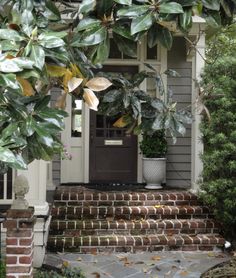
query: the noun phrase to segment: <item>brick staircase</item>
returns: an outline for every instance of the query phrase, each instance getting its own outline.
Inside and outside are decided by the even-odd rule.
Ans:
[[[224,243],[224,239],[219,234],[220,226],[214,220],[208,207],[202,206],[195,195],[185,191],[147,191],[141,190],[117,192],[113,191],[107,192],[87,189],[81,186],[72,187],[66,186],[56,189],[54,203],[51,211],[52,217],[48,242],[48,250],[55,251],[83,252],[84,253],[106,251],[128,252],[145,251],[179,250],[186,251],[195,251],[199,250],[210,251],[217,247],[223,247]]]

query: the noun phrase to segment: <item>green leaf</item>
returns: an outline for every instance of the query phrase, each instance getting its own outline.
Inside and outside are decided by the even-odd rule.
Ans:
[[[119,35],[114,33],[113,36],[114,40],[116,43],[120,51],[121,52],[128,56],[133,57],[137,57],[137,46],[136,42],[130,40],[123,37]]]
[[[34,62],[32,62],[29,58],[19,57],[18,57],[11,60],[15,61],[13,62],[15,63],[20,67],[24,69],[33,69]]]
[[[16,160],[15,156],[12,151],[11,151],[8,149],[1,146],[0,147],[0,161],[11,163],[16,162]]]
[[[109,56],[110,48],[110,40],[108,37],[100,44],[99,45],[96,52],[96,56],[93,60],[93,62],[94,64],[101,63],[101,64],[107,60]]]
[[[111,103],[118,99],[121,95],[122,94],[121,91],[115,89],[113,90],[112,90],[106,93],[103,98],[103,102],[106,102]]]
[[[148,11],[150,6],[148,5],[132,5],[131,7],[123,8],[119,10],[118,9],[117,16],[122,17],[136,17],[142,15]]]
[[[84,37],[79,43],[79,46],[90,46],[95,45],[101,43],[105,39],[107,35],[107,31],[105,27],[102,27],[100,26],[93,31],[95,32],[90,31],[88,36]]]
[[[221,18],[219,12],[213,11],[208,11],[208,13],[205,17],[206,23],[212,27],[214,28],[218,28],[221,24]]]
[[[156,109],[160,112],[163,112],[165,109],[165,105],[163,101],[161,99],[155,98],[153,101],[152,99],[151,106]]]
[[[152,26],[153,22],[153,18],[151,13],[147,13],[147,14],[141,16],[133,19],[131,25],[131,34],[134,35],[134,34],[145,30],[146,31]]]
[[[46,10],[45,8],[44,16],[50,20],[59,20],[61,19],[61,15],[58,9],[54,3],[50,0],[46,0],[45,3],[46,1]]]
[[[31,50],[30,58],[35,64],[35,66],[41,70],[42,70],[43,67],[45,63],[45,53],[42,47],[38,45],[32,45]]]
[[[211,0],[202,0],[202,2],[203,6],[207,8],[208,9],[218,11],[220,10],[220,0],[213,0],[215,1]]]
[[[11,163],[8,164],[13,168],[21,170],[25,170],[27,169],[27,165],[23,158],[20,154],[16,154],[15,157],[15,161]]]
[[[83,0],[79,7],[79,13],[87,13],[93,10],[96,4],[95,0]]]
[[[192,10],[191,8],[184,10],[184,13],[179,15],[179,24],[181,29],[186,32],[192,27]]]
[[[228,17],[232,17],[231,8],[230,7],[230,3],[229,3],[225,0],[221,0],[220,2],[222,7],[223,7],[225,13]]]
[[[159,12],[165,14],[175,14],[182,13],[184,12],[182,6],[179,4],[175,2],[171,2],[167,3],[164,3],[160,4],[159,8]]]
[[[46,48],[55,48],[60,47],[65,45],[65,42],[60,38],[46,34],[47,33],[43,33],[38,37],[39,43],[40,45]]]
[[[14,51],[18,49],[19,49],[20,45],[20,44],[13,40],[2,40],[0,43],[0,49],[3,51],[9,51],[14,50]]]
[[[101,25],[101,20],[96,19],[92,18],[85,18],[81,20],[78,25],[75,29],[75,31],[80,31],[96,27],[97,25]]]
[[[32,12],[29,10],[25,9],[23,12],[21,17],[21,21],[22,25],[31,26],[34,20],[34,18]],[[28,32],[27,35],[29,35]],[[32,29],[32,26],[31,27]]]
[[[5,60],[0,62],[0,71],[6,73],[11,73],[18,72],[22,71],[22,68],[17,65],[14,61],[13,59],[7,59]]]
[[[9,40],[17,41],[21,41],[25,39],[21,36],[19,34],[17,31],[9,29],[0,29],[0,39]]]
[[[130,32],[130,27],[126,26],[120,22],[118,22],[120,21],[116,22],[112,29],[113,32],[119,35],[128,39],[133,40],[133,37]]]
[[[191,7],[197,4],[197,0],[178,0],[178,3],[183,7]]]
[[[10,124],[4,129],[3,130],[1,133],[1,140],[5,140],[9,137],[11,137],[14,132],[18,129],[18,127],[16,123],[12,123]]]
[[[167,76],[174,77],[180,77],[180,74],[176,71],[172,69],[168,69],[163,73],[166,74]]]
[[[131,5],[132,4],[132,0],[115,0],[113,1],[119,4],[126,5]]]
[[[171,49],[173,41],[173,38],[171,33],[167,28],[159,27],[158,38],[158,39],[162,45],[163,46],[169,50]]]
[[[0,85],[4,87],[8,87],[14,89],[18,89],[20,88],[19,85],[16,80],[16,76],[13,74],[0,74]]]
[[[149,48],[153,48],[157,43],[158,41],[158,26],[157,24],[153,24],[151,28],[149,29],[147,37],[148,45]]]

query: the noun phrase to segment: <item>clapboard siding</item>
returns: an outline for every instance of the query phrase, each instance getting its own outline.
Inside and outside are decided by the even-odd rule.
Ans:
[[[174,39],[174,43],[171,51],[168,52],[168,68],[176,70],[180,75],[180,77],[172,78],[174,77],[168,78],[167,83],[170,87],[173,92],[173,101],[178,101],[178,108],[183,108],[191,104],[192,66],[191,62],[186,62],[186,55],[185,42],[183,38],[178,37]],[[191,186],[191,127],[189,126],[186,133],[184,137],[179,137],[176,144],[173,144],[172,140],[168,137],[168,143],[167,168],[167,185],[171,187],[180,187],[187,188]]]
[[[60,176],[61,162],[60,157],[59,155],[55,155],[53,160],[52,163],[52,169],[53,181],[54,185],[58,186],[59,185],[61,181]],[[59,88],[53,88],[51,91],[51,106],[54,107],[57,99],[61,92],[61,89]]]

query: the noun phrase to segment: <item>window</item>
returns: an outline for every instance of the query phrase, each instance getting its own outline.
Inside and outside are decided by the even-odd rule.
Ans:
[[[76,99],[72,100],[72,115],[71,120],[72,118],[71,129],[71,136],[74,137],[81,137],[82,135],[82,100],[81,100]]]

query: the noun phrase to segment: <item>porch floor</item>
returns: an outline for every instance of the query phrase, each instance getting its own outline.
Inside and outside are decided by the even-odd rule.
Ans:
[[[207,207],[202,205],[195,195],[189,192],[181,190],[175,190],[149,191],[134,186],[135,190],[125,190],[121,191],[113,190],[106,191],[82,186],[59,186],[55,193],[53,206],[51,211],[52,217],[48,242],[48,251],[62,251],[87,253],[102,252],[121,252],[164,251],[178,250],[185,251],[212,251],[219,247],[223,247],[225,240],[220,234],[220,225],[214,221],[212,211]]]

